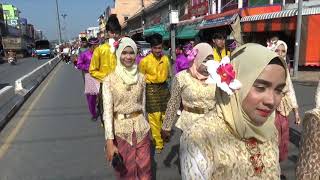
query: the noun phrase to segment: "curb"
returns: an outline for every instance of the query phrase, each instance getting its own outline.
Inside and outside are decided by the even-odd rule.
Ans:
[[[317,86],[319,81],[310,80],[306,80],[296,79],[293,78],[291,79],[293,83],[295,83],[306,86]]]
[[[1,133],[1,131],[11,119],[18,111],[31,95],[37,88],[60,63],[62,61],[59,59],[58,61],[52,68],[39,82],[32,86],[29,90],[23,89],[17,92],[16,93],[11,99],[11,101],[8,105],[7,109],[0,111],[0,115],[3,113],[3,116],[0,116],[0,131]],[[4,114],[3,112],[1,111],[4,111]]]

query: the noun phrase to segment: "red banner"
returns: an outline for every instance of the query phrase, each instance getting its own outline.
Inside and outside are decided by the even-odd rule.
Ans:
[[[254,7],[246,8],[242,9],[240,15],[241,13],[241,17],[255,15],[269,13],[281,11],[282,9],[281,5],[272,5],[268,6]]]

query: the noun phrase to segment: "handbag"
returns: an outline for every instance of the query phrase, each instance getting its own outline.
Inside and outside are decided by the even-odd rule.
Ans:
[[[117,171],[121,173],[122,173],[126,172],[126,168],[123,161],[123,158],[120,153],[116,153],[113,155],[112,164],[113,168]]]

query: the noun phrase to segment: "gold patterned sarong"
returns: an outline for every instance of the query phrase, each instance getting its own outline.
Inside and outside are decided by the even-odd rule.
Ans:
[[[147,84],[146,87],[146,109],[148,113],[159,112],[165,112],[166,110],[168,101],[170,97],[170,93],[168,89],[167,83],[160,83],[158,84]]]

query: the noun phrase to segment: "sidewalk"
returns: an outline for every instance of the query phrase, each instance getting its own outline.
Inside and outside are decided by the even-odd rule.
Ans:
[[[294,82],[310,84],[315,85],[319,82],[320,78],[320,71],[298,71],[297,76],[298,77],[293,77],[291,76],[292,81]],[[292,73],[291,74],[292,76]]]

